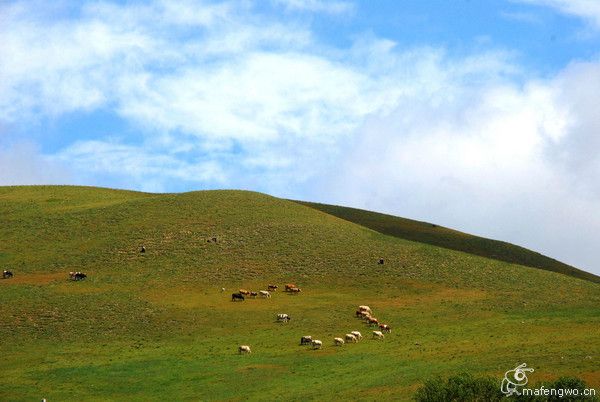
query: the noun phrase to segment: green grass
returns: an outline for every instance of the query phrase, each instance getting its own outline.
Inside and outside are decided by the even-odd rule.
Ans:
[[[209,191],[180,194],[149,194],[83,187],[41,186],[37,187],[0,187],[0,266],[15,271],[14,279],[0,281],[0,337],[2,344],[0,400],[170,400],[356,400],[409,399],[425,379],[438,375],[445,377],[461,372],[498,377],[523,361],[536,369],[531,380],[550,380],[563,376],[578,376],[600,389],[599,361],[600,285],[568,276],[387,235],[309,207],[257,193],[238,191]],[[270,283],[282,284],[295,282],[304,290],[297,296],[276,292],[272,298],[231,303],[230,294],[241,287],[258,291]],[[368,339],[371,331],[353,315],[358,304],[369,304],[377,317],[394,328],[383,342]],[[359,329],[366,338],[359,344],[334,348],[332,338]],[[298,345],[300,336],[309,334],[324,341],[323,349],[316,352]],[[86,271],[88,280],[75,283],[67,280],[68,271]],[[290,324],[276,324],[274,315],[283,311],[293,316]],[[236,354],[238,344],[250,344],[254,353],[243,357]],[[379,255],[386,258],[384,266],[376,265]],[[143,243],[148,251],[142,255],[138,250]],[[217,244],[206,240],[217,235]]]

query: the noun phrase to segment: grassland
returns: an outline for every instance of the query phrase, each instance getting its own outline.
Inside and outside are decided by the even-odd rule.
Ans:
[[[407,400],[424,379],[434,375],[451,375],[461,371],[498,376],[523,361],[536,370],[530,380],[548,380],[563,375],[579,376],[600,390],[599,364],[600,287],[597,283],[417,241],[390,236],[313,208],[257,193],[237,191],[210,191],[179,194],[150,194],[81,187],[43,186],[35,187],[0,187],[0,266],[14,271],[14,279],[0,280],[0,334],[2,352],[0,400],[159,400],[387,400]],[[371,305],[377,317],[394,328],[383,342],[366,339],[358,344],[335,348],[331,339],[353,330],[369,333],[368,328],[352,316],[358,303]],[[229,294],[240,287],[258,290],[270,283],[296,282],[304,291],[295,297],[278,291],[271,298],[232,303]],[[324,341],[323,350],[315,351],[298,346],[300,336],[309,334]],[[86,271],[88,280],[80,282],[67,281],[68,271]],[[289,324],[276,324],[274,315],[282,311],[293,316]],[[236,347],[243,343],[252,346],[253,354],[238,357]],[[378,256],[386,257],[385,265],[376,265]],[[142,243],[148,252],[139,254]],[[206,242],[215,235],[219,242]]]

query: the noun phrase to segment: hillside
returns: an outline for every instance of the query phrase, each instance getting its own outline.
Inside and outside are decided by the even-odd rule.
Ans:
[[[531,381],[551,379],[563,375],[577,375],[596,387],[600,386],[599,354],[600,285],[569,276],[388,235],[305,205],[257,193],[242,191],[204,191],[179,194],[153,194],[74,186],[0,187],[0,266],[16,273],[12,279],[0,279],[0,338],[3,342],[0,373],[6,380],[0,390],[0,400],[174,400],[277,400],[337,400],[348,397],[355,400],[408,399],[425,378],[464,371],[499,376],[522,360],[537,369]],[[378,318],[394,328],[383,341],[371,340],[369,328],[353,316],[358,304],[370,304]],[[231,293],[243,288],[258,291],[273,283],[281,285],[292,282],[303,289],[297,296],[275,291],[271,298],[231,302]],[[357,344],[333,347],[332,338],[354,330],[362,331],[366,339]],[[309,334],[324,341],[322,351],[298,346],[300,337]],[[80,283],[67,280],[69,271],[85,271],[89,277]],[[289,324],[276,324],[274,315],[284,312],[294,317]],[[253,354],[241,357],[236,353],[238,344],[251,345]],[[385,265],[376,264],[379,257],[385,257]]]
[[[387,235],[455,250],[525,266],[557,272],[574,277],[600,283],[600,277],[591,273],[576,268],[536,252],[506,242],[479,237],[433,224],[355,208],[300,201],[294,201],[299,203],[363,226]]]

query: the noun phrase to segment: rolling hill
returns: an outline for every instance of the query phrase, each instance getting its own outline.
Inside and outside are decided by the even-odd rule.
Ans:
[[[420,223],[337,207],[307,205],[248,191],[203,191],[178,194],[154,194],[76,186],[0,187],[0,267],[14,271],[13,279],[0,279],[0,337],[2,345],[0,400],[182,400],[337,400],[348,397],[357,400],[409,400],[424,379],[465,371],[502,377],[504,372],[523,362],[536,369],[532,382],[576,374],[598,389],[600,384],[598,327],[600,323],[600,287],[593,277],[577,278],[568,275],[583,275],[547,258],[507,244],[489,248],[483,240],[441,228],[431,233]],[[294,282],[303,290],[298,296],[275,291],[271,298],[231,302],[231,293],[241,288],[260,291],[270,283],[281,285]],[[369,304],[378,318],[393,328],[383,341],[370,340],[370,328],[353,316],[358,304]],[[354,330],[361,330],[366,339],[357,344],[334,347],[332,338]],[[299,346],[299,338],[307,334],[324,341],[322,351]],[[68,281],[69,271],[85,271],[89,277],[83,282]],[[275,323],[275,314],[285,312],[293,318],[288,324]],[[251,345],[252,355],[238,356],[237,345]],[[385,265],[376,264],[379,257],[385,257]]]

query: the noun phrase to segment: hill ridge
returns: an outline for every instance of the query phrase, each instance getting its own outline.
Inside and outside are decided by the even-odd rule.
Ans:
[[[600,277],[589,272],[577,268],[527,248],[499,240],[490,239],[462,232],[435,224],[357,208],[295,200],[290,200],[373,230],[386,235],[436,246],[515,264],[555,272],[600,284]]]

